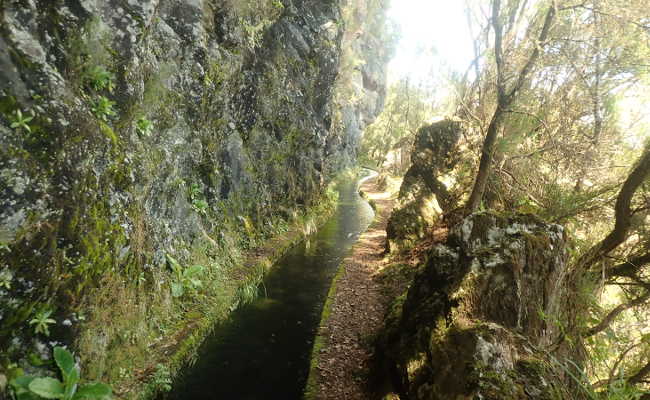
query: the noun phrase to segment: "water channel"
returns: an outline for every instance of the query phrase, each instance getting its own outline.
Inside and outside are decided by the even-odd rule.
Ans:
[[[358,195],[358,183],[351,180],[338,184],[339,203],[332,217],[319,231],[295,246],[280,259],[265,279],[258,300],[239,309],[233,314],[229,321],[216,329],[214,334],[206,340],[199,352],[200,356],[196,363],[185,370],[168,397],[175,400],[275,400],[301,400],[308,373],[312,346],[328,290],[339,266],[353,244],[372,221],[373,211],[366,201]]]

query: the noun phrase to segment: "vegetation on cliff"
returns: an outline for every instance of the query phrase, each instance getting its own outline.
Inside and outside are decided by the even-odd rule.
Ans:
[[[301,226],[315,226],[329,211],[334,200],[329,185],[339,172],[352,165],[361,131],[382,108],[388,50],[382,44],[382,6],[335,1],[207,1],[152,0],[136,1],[0,1],[0,322],[0,391],[15,377],[54,368],[51,347],[63,344],[75,352],[86,380],[102,380],[113,385],[116,397],[131,398],[168,388],[170,378],[217,322],[254,296],[264,270],[285,246],[298,239]],[[265,258],[249,257],[252,251],[279,236]],[[349,31],[369,27],[368,32]]]

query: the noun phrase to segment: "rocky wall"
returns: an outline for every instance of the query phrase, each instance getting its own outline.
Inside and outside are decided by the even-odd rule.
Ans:
[[[47,359],[49,346],[57,341],[76,346],[90,364],[99,364],[92,376],[100,378],[107,373],[105,354],[137,340],[138,333],[96,326],[117,323],[108,311],[102,320],[93,308],[109,309],[128,296],[132,301],[127,308],[141,310],[129,324],[139,326],[154,313],[166,312],[197,299],[170,295],[171,285],[186,282],[185,267],[201,262],[205,281],[239,277],[231,272],[245,250],[282,231],[296,216],[318,203],[333,175],[354,163],[360,131],[380,112],[385,94],[385,68],[389,52],[382,50],[383,8],[329,0],[106,0],[5,0],[0,2],[0,301],[0,367],[5,370],[30,354]],[[355,74],[345,74],[346,57],[354,57],[365,65]],[[349,30],[372,23],[376,29],[366,32]]]

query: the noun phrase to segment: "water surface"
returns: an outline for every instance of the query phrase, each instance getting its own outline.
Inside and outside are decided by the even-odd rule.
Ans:
[[[191,367],[185,370],[169,397],[178,400],[222,399],[227,400],[256,400],[267,399],[300,400],[308,375],[311,350],[325,299],[333,277],[346,254],[361,232],[365,231],[373,217],[372,209],[358,194],[356,181],[339,183],[339,203],[331,219],[314,235],[290,249],[275,265],[260,288],[260,297],[254,302],[238,309],[226,323],[218,327],[213,335],[208,338],[200,350],[198,361]]]

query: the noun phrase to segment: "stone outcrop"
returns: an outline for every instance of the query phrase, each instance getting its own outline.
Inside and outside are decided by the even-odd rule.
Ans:
[[[354,160],[360,132],[381,110],[385,93],[385,67],[388,60],[381,29],[351,32],[345,26],[383,25],[383,8],[331,0],[106,0],[31,0],[0,2],[0,294],[0,362],[23,357],[32,344],[33,328],[28,322],[40,311],[52,311],[52,339],[74,342],[80,336],[87,337],[98,370],[89,377],[102,377],[105,354],[120,346],[122,327],[100,327],[101,332],[84,333],[96,315],[88,310],[93,304],[103,312],[128,291],[136,298],[137,322],[149,318],[147,298],[157,305],[169,303],[169,314],[177,301],[166,294],[171,274],[168,255],[183,265],[203,264],[209,277],[227,276],[244,248],[280,230],[295,215],[317,203],[331,177]],[[342,74],[348,56],[362,61],[364,66],[351,75]],[[341,3],[348,8],[348,22],[342,15]],[[118,323],[110,314],[104,319]]]
[[[447,241],[432,248],[427,260],[406,294],[394,304],[380,342],[380,352],[397,392],[409,399],[539,399],[572,398],[567,391],[568,378],[556,362],[577,352],[564,341],[567,327],[560,322],[569,320],[565,314],[569,301],[566,237],[563,226],[544,223],[530,215],[503,216],[489,213],[472,214],[450,230]]]
[[[387,228],[387,251],[394,251],[406,247],[423,238],[425,234],[438,220],[442,213],[450,211],[455,206],[455,197],[441,180],[442,176],[449,172],[453,167],[458,154],[456,147],[461,135],[461,123],[451,120],[443,120],[418,129],[411,154],[411,165],[404,177],[399,193],[398,202],[389,220]]]

